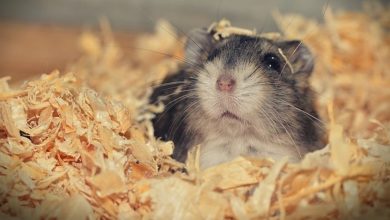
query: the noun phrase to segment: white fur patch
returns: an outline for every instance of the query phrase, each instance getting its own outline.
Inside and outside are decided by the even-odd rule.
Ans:
[[[239,156],[247,156],[270,157],[274,159],[280,159],[289,154],[290,161],[299,161],[299,155],[296,150],[294,146],[283,145],[279,145],[271,143],[264,142],[256,136],[250,135],[241,135],[227,136],[223,137],[217,134],[210,134],[206,140],[201,144],[200,153],[200,160],[201,168],[205,168],[225,162],[232,160]]]
[[[275,129],[270,125],[267,113],[262,113],[261,110],[265,100],[271,96],[273,87],[269,85],[267,79],[261,75],[261,69],[256,70],[255,66],[249,63],[243,63],[236,65],[234,69],[225,69],[221,59],[205,64],[205,70],[200,72],[198,76],[197,90],[197,94],[200,100],[200,104],[203,112],[193,111],[189,116],[188,120],[189,129],[197,131],[198,136],[195,139],[193,144],[201,144],[200,153],[201,167],[204,168],[234,159],[235,157],[248,155],[270,157],[277,159],[289,155],[292,161],[299,159],[300,152],[286,134],[281,134],[275,137]],[[221,74],[231,74],[236,81],[236,89],[231,93],[221,92],[216,89],[216,81]],[[239,120],[227,117],[221,117],[226,110],[237,116]],[[255,70],[260,72],[248,77]]]

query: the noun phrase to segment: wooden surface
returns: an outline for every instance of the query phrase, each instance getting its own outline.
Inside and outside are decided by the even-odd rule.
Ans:
[[[78,40],[82,32],[82,28],[76,28],[61,26],[45,25],[10,23],[0,23],[0,77],[8,75],[12,77],[12,82],[18,82],[41,74],[50,72],[54,69],[64,69],[66,65],[76,59],[80,56],[80,51],[78,45]],[[121,32],[115,34],[115,38],[118,40],[119,44],[125,47],[134,39],[134,34]]]
[[[63,68],[66,64],[74,59],[78,57],[77,38],[80,34],[80,30],[69,28],[61,28],[52,26],[0,23],[0,76],[10,75],[14,81],[29,78],[35,74],[38,74],[48,72],[56,68]]]

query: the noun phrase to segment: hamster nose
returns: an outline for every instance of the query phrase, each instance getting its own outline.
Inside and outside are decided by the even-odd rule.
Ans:
[[[235,83],[236,83],[234,79],[231,75],[226,74],[222,74],[217,80],[216,82],[216,86],[219,91],[226,92],[231,92],[233,91],[235,87]]]

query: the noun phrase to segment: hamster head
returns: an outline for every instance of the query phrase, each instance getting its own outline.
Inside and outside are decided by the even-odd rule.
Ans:
[[[259,37],[233,35],[220,41],[214,40],[208,32],[199,29],[191,32],[186,47],[186,59],[191,62],[189,66],[193,69],[195,82],[193,90],[198,104],[194,111],[189,111],[189,121],[190,129],[207,132],[208,129],[217,130],[221,133],[236,135],[241,132],[248,132],[248,128],[255,130],[258,135],[268,139],[272,142],[278,141],[287,144],[304,144],[300,142],[313,142],[317,135],[308,135],[306,120],[308,115],[317,115],[313,109],[312,96],[308,81],[313,69],[314,63],[313,57],[307,47],[299,41],[276,41]],[[289,137],[281,141],[278,135],[287,133]]]

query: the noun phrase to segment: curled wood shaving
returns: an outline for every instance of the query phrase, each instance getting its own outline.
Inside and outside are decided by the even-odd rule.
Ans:
[[[256,30],[251,30],[232,26],[230,22],[231,21],[229,21],[225,19],[220,20],[220,21],[212,23],[207,30],[208,32],[213,34],[213,38],[218,41],[219,40],[226,38],[233,34],[239,35],[252,36],[257,36],[269,39],[273,39],[272,40],[281,38],[281,37],[280,33],[273,32],[267,33],[263,33],[257,34]]]

